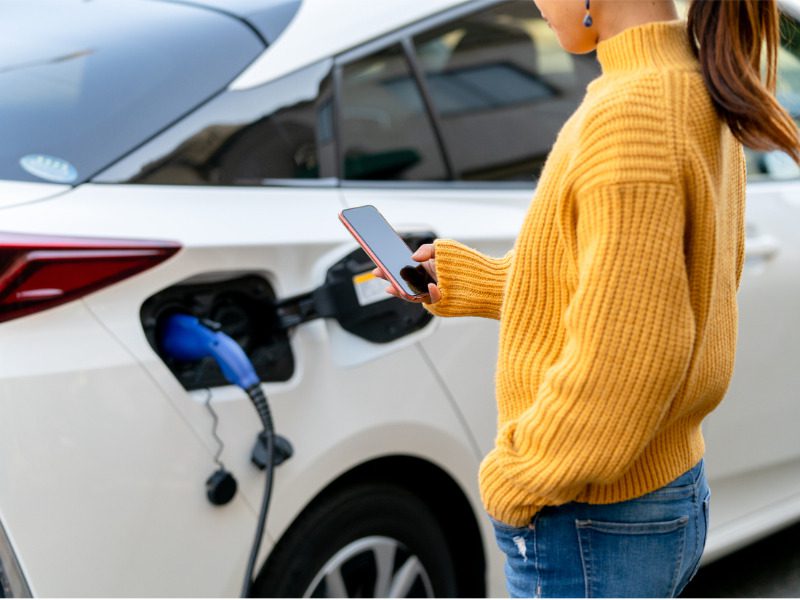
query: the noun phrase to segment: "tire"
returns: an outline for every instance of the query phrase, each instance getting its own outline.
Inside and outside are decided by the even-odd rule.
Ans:
[[[429,507],[414,494],[396,484],[356,484],[322,498],[306,510],[283,536],[270,555],[253,587],[253,595],[263,597],[388,597],[396,593],[400,597],[454,597],[457,592],[455,569],[444,533]]]

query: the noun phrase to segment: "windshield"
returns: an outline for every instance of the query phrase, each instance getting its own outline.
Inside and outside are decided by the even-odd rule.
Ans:
[[[236,19],[208,10],[179,4],[128,0],[4,0],[0,26],[0,179],[80,184],[219,91],[265,48],[253,32]]]

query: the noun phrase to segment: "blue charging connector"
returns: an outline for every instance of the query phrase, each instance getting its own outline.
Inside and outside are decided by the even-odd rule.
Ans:
[[[194,362],[210,357],[216,361],[227,381],[245,391],[255,407],[263,426],[263,430],[259,437],[259,443],[263,446],[265,457],[266,483],[254,541],[251,551],[241,595],[249,598],[257,556],[261,543],[270,499],[275,461],[275,436],[271,415],[266,398],[260,386],[260,380],[251,361],[238,343],[222,331],[218,324],[185,314],[174,314],[167,317],[160,330],[159,345],[162,354],[178,361]]]
[[[161,333],[161,350],[173,359],[190,362],[210,357],[214,358],[226,379],[232,384],[246,390],[261,382],[251,362],[239,344],[226,334],[214,323],[184,314],[175,314],[167,318]]]

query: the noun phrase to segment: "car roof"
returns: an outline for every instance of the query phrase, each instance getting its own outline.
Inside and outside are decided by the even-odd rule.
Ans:
[[[298,12],[286,29],[271,46],[230,84],[229,89],[245,89],[266,83],[322,59],[334,56],[346,50],[426,17],[473,0],[303,0]],[[228,0],[219,0],[222,5]]]
[[[274,42],[285,29],[300,8],[301,0],[161,0],[167,2],[177,3],[206,8],[233,16],[246,22],[269,44]]]
[[[358,45],[442,11],[472,2],[479,4],[479,0],[303,0],[293,20],[274,43],[236,78],[229,86],[230,90],[245,89],[266,83],[323,59],[332,57]],[[274,4],[291,0],[191,0],[197,2],[224,6]],[[780,8],[800,20],[800,0],[777,0]]]

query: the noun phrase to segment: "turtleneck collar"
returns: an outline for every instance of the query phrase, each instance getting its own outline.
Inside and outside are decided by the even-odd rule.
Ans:
[[[688,36],[687,21],[683,19],[665,21],[654,21],[630,27],[598,43],[596,48],[597,58],[604,74],[647,68],[659,68],[693,64],[699,68],[699,64],[692,52]]]

